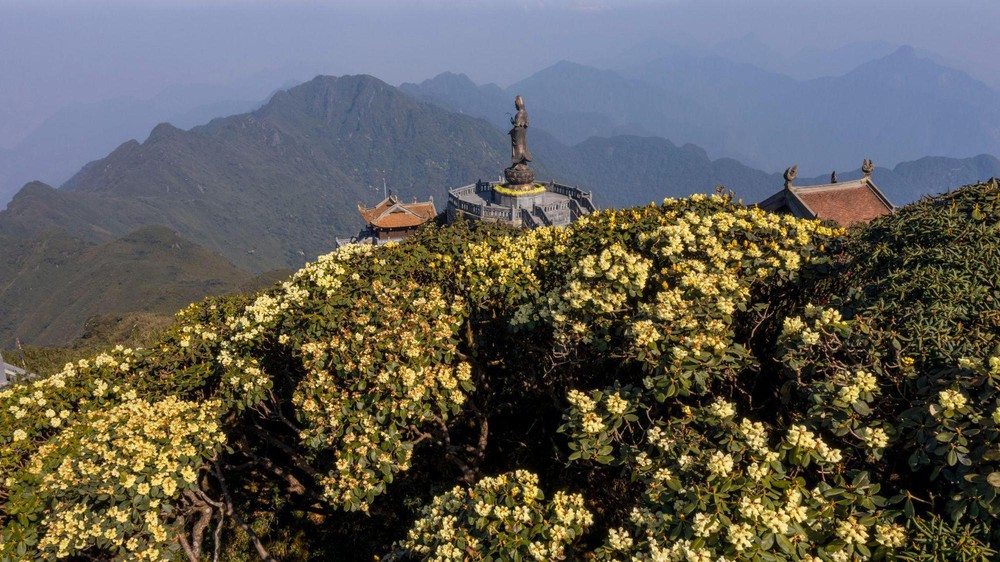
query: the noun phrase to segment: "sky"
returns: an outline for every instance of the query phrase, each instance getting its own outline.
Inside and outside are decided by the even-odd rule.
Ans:
[[[909,44],[1000,89],[1000,57],[996,57],[995,28],[1000,19],[1000,2],[989,0],[882,0],[875,2],[812,0],[525,0],[369,0],[365,2],[285,0],[278,2],[247,0],[0,0],[0,148],[10,148],[59,108],[125,96],[149,98],[179,84],[227,84],[231,91],[270,84],[275,88],[290,79],[307,79],[317,74],[371,74],[393,84],[426,79],[444,71],[463,72],[479,83],[494,82],[504,86],[563,59],[606,66],[635,45],[652,40],[705,49],[716,43],[736,42],[750,34],[781,58],[808,49],[828,49],[863,41]]]

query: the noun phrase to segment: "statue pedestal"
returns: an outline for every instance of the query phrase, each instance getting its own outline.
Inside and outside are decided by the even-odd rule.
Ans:
[[[504,170],[504,175],[508,186],[514,188],[522,186],[529,188],[533,187],[535,176],[534,171],[524,164],[518,164]]]

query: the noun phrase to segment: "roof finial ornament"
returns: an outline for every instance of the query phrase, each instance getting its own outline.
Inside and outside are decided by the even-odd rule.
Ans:
[[[834,170],[831,175],[831,179],[830,183],[833,184],[834,184],[838,183],[837,174],[836,176],[836,171]]]
[[[862,171],[864,175],[864,179],[871,179],[872,173],[874,169],[873,161],[869,159],[863,159]]]
[[[787,189],[791,188],[793,183],[797,176],[797,165],[793,165],[792,167],[786,169],[784,173],[785,184],[785,188]]]

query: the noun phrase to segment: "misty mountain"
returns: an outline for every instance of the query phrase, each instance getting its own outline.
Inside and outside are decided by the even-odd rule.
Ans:
[[[601,206],[620,207],[642,205],[668,197],[682,197],[695,193],[710,193],[718,184],[733,190],[748,203],[761,200],[774,192],[779,176],[754,169],[732,159],[711,159],[704,149],[692,144],[678,146],[664,138],[630,136],[594,137],[572,146],[561,145],[546,135],[535,134],[539,139],[533,149],[538,159],[544,158],[547,168],[558,171],[557,179],[565,183],[577,184],[586,189],[593,190],[595,203]]]
[[[151,129],[160,122],[169,122],[181,129],[191,128],[216,118],[245,112],[261,106],[276,89],[273,85],[264,86],[263,76],[259,79],[249,79],[228,85],[195,84],[174,86],[149,99],[122,97],[91,103],[70,105],[57,111],[11,148],[0,151],[0,209],[6,204],[21,185],[36,180],[55,185],[63,183],[87,162],[104,156],[126,139],[145,139]],[[286,82],[282,87],[287,88],[298,82]]]
[[[166,123],[154,128],[145,142],[127,141],[106,157],[85,166],[59,190],[35,183],[25,187],[0,214],[0,233],[29,237],[58,226],[87,241],[106,241],[148,224],[165,224],[193,242],[223,254],[241,268],[257,271],[297,265],[333,248],[335,237],[357,232],[360,222],[354,203],[380,194],[383,177],[399,196],[435,194],[441,204],[447,187],[498,174],[507,140],[485,121],[457,115],[408,97],[391,86],[365,75],[339,78],[321,77],[273,96],[266,105],[253,112],[215,120],[186,132]]]
[[[431,102],[457,113],[485,118],[500,129],[509,125],[509,117],[505,117],[503,110],[512,104],[512,99],[502,88],[492,83],[477,86],[467,75],[445,72],[418,84],[404,83],[399,86],[400,90],[416,98]]]
[[[679,58],[700,59],[717,57],[736,63],[749,65],[770,73],[781,74],[801,81],[828,76],[840,76],[868,62],[888,56],[902,46],[881,40],[858,41],[831,48],[807,47],[791,53],[780,53],[763,41],[756,32],[740,36],[732,37],[710,45],[700,45],[691,41],[683,43],[661,38],[643,40],[602,62],[597,66],[614,70],[640,67],[663,58]],[[918,50],[919,56],[932,59],[944,65],[942,56],[935,53]]]
[[[807,48],[770,66],[751,62],[763,68],[789,75],[799,79],[812,79],[827,76],[840,76],[865,63],[888,56],[901,47],[898,45],[879,40],[875,40],[847,44],[831,49]],[[930,53],[921,53],[920,56],[933,57]]]
[[[445,208],[447,188],[497,176],[507,164],[508,142],[505,132],[484,120],[443,110],[369,76],[321,77],[273,96],[267,104],[254,112],[217,119],[186,132],[166,123],[155,127],[144,142],[130,141],[82,169],[59,190],[39,182],[28,183],[0,214],[0,304],[5,312],[0,341],[18,334],[31,343],[63,343],[74,336],[90,316],[137,310],[164,311],[205,294],[226,292],[257,272],[298,265],[332,249],[335,237],[355,233],[361,222],[354,203],[379,200],[382,177],[401,198],[434,196],[440,211]],[[637,205],[726,186],[748,203],[759,201],[781,188],[782,178],[729,159],[713,159],[696,144],[677,145],[663,138],[628,135],[594,137],[570,146],[544,131],[534,128],[528,133],[539,180],[576,184],[593,191],[600,206]],[[875,180],[897,204],[952,186],[1000,174],[1000,160],[985,155],[969,159],[927,158],[875,171]],[[804,165],[802,175],[822,174],[810,183],[826,183],[829,175]],[[860,170],[840,172],[843,179],[860,176]]]
[[[911,48],[903,47],[884,57],[863,64],[845,74],[801,81],[744,64],[736,64],[720,58],[667,57],[627,71],[625,75],[698,100],[711,111],[703,116],[708,133],[690,138],[714,154],[730,155],[753,165],[779,170],[795,161],[807,166],[845,166],[867,157],[892,164],[929,155],[960,157],[983,152],[1000,154],[1000,94],[966,74],[918,56]]]
[[[1000,154],[1000,94],[966,74],[917,55],[912,48],[902,47],[884,57],[867,62],[842,75],[801,80],[713,54],[694,55],[682,50],[619,71],[603,70],[564,61],[542,70],[504,90],[509,98],[523,93],[530,108],[544,107],[533,115],[533,125],[546,130],[564,142],[578,142],[585,135],[608,136],[623,133],[649,134],[704,147],[713,157],[731,157],[756,167],[779,171],[794,161],[805,167],[849,167],[867,157],[890,164],[935,155],[959,158],[984,152]],[[453,78],[447,81],[432,80],[406,86],[409,93],[440,105],[496,120],[496,112],[486,116],[484,107],[471,101],[484,93],[474,85]],[[877,52],[885,46],[877,43],[830,55],[832,61],[852,59],[862,53]]]
[[[640,124],[647,118],[632,111],[634,107],[649,107],[658,92],[639,82],[621,83],[617,80],[602,79],[599,75],[604,71],[564,61],[550,68],[553,74],[541,77],[533,76],[505,89],[493,84],[477,85],[464,74],[444,73],[417,84],[405,83],[400,86],[401,90],[412,96],[438,105],[451,111],[483,118],[500,129],[507,130],[515,96],[521,94],[531,101],[529,109],[533,127],[543,129],[563,143],[574,144],[595,136],[611,136],[628,134],[650,136],[651,132]],[[562,89],[580,90],[590,88],[596,84],[605,84],[610,87],[603,91],[592,89],[586,92],[587,98],[567,105],[563,99]],[[615,102],[622,99],[631,101],[642,100],[642,103],[614,107]]]
[[[185,132],[167,123],[156,126],[145,142],[128,141],[104,158],[86,165],[59,190],[37,183],[27,185],[0,215],[0,235],[31,237],[54,227],[91,242],[106,242],[145,225],[164,224],[195,243],[223,255],[239,267],[252,271],[296,266],[333,248],[335,237],[353,234],[362,225],[354,203],[378,201],[383,180],[402,198],[433,196],[440,211],[446,206],[447,188],[497,176],[508,163],[506,132],[478,118],[446,111],[366,75],[319,78],[273,96],[269,103],[254,112],[218,119]],[[576,184],[594,191],[598,204],[612,206],[643,204],[666,197],[709,191],[721,183],[748,202],[760,201],[782,185],[780,175],[755,169],[731,158],[712,159],[706,150],[693,144],[677,145],[663,138],[628,135],[597,137],[570,146],[534,125],[529,134],[539,180]],[[972,160],[926,159],[880,173],[877,180],[900,205],[925,193],[997,175],[996,159],[984,155]],[[495,86],[477,87],[464,77],[453,75],[440,80],[439,95],[484,90],[496,104],[502,102]],[[821,177],[832,167],[799,162],[803,178],[812,172]],[[557,95],[527,81],[519,86],[541,98]],[[628,94],[640,99],[645,90],[630,86],[611,95]],[[572,65],[561,65],[564,71],[577,76],[595,76]],[[544,114],[531,123],[545,122]],[[477,111],[488,110],[482,101]]]

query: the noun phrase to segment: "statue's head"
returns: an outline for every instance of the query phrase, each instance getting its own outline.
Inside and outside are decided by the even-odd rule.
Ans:
[[[517,95],[515,99],[515,106],[518,111],[523,110],[525,106],[524,101],[521,95]]]

